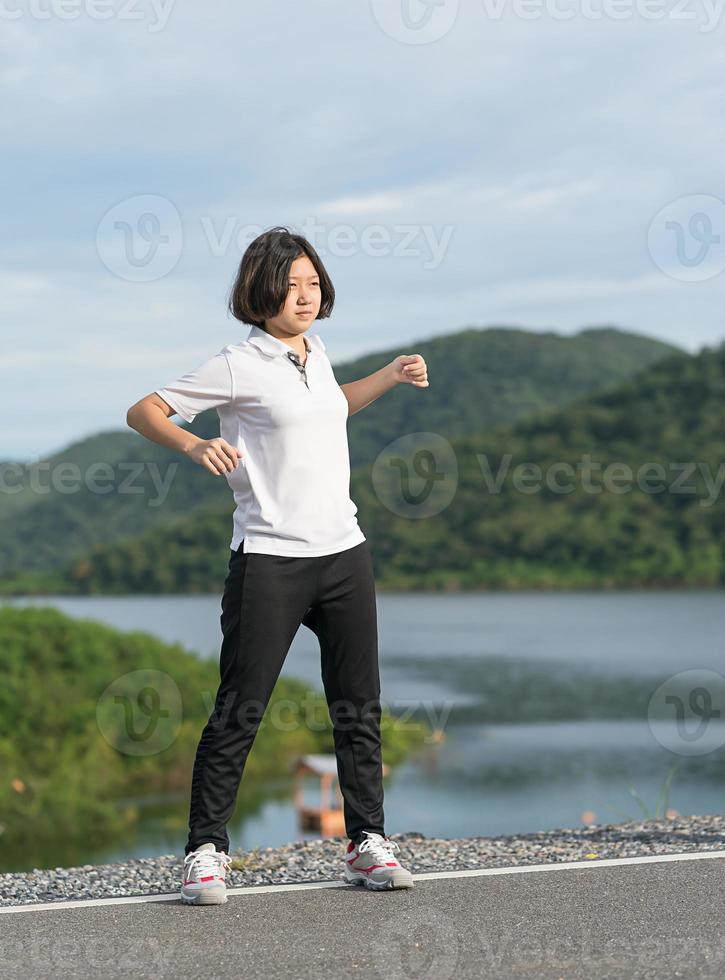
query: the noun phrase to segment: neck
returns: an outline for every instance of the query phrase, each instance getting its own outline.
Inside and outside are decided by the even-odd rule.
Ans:
[[[268,328],[266,324],[260,328],[266,331],[268,334],[283,342],[299,355],[301,361],[304,363],[309,349],[308,346],[309,342],[304,335],[281,335],[274,332]]]

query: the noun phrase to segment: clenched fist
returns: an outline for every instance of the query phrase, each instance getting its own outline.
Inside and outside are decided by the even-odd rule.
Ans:
[[[396,382],[409,383],[416,386],[423,387],[429,386],[427,375],[427,367],[424,358],[419,354],[399,355],[391,364],[394,378]]]
[[[215,475],[221,475],[227,472],[231,472],[236,468],[238,459],[242,457],[241,452],[220,437],[208,440],[202,440],[191,449],[188,454],[191,459]]]

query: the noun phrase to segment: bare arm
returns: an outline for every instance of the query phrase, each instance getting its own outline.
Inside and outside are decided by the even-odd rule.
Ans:
[[[138,401],[128,409],[126,420],[129,426],[151,441],[189,456],[194,461],[215,475],[220,475],[234,470],[241,455],[237,449],[221,438],[205,440],[171,422],[169,417],[176,413],[159,395],[152,393]]]
[[[347,383],[340,386],[348,401],[349,416],[366,407],[396,384],[391,369],[391,365],[387,365],[376,372],[359,380]]]
[[[418,354],[402,355],[376,372],[359,380],[347,383],[340,386],[348,402],[349,416],[367,406],[398,383],[408,383],[418,387],[428,387],[427,368],[424,359]]]

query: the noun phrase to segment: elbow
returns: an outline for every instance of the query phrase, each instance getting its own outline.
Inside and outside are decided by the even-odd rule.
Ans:
[[[126,425],[133,429],[136,429],[136,425],[134,421],[136,416],[135,411],[137,407],[138,403],[136,403],[128,409],[126,416]]]

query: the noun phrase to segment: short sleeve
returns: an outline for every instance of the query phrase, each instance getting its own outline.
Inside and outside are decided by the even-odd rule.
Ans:
[[[185,421],[192,422],[200,412],[227,404],[233,399],[233,382],[230,365],[225,352],[221,351],[181,377],[167,385],[155,390]]]

